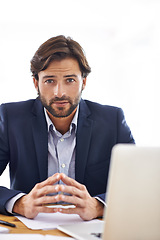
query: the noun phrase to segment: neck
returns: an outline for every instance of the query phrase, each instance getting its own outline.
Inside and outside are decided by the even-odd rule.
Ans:
[[[50,113],[49,113],[47,109],[47,113],[49,116],[57,131],[58,131],[63,135],[69,130],[70,126],[71,123],[77,109],[77,108],[67,117],[59,118],[55,117]]]

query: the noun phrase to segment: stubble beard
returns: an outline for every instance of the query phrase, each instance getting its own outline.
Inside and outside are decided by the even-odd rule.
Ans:
[[[47,111],[55,117],[58,118],[64,118],[69,116],[77,107],[81,99],[82,91],[80,93],[74,100],[74,101],[69,97],[64,96],[60,98],[56,97],[50,100],[48,105],[47,102],[44,96],[42,96],[38,88],[38,94],[43,106],[47,109]],[[52,106],[53,106],[55,102],[60,101],[66,101],[64,100],[68,101],[68,102],[70,105],[69,109],[65,110],[64,107],[57,107],[57,109],[53,108]]]

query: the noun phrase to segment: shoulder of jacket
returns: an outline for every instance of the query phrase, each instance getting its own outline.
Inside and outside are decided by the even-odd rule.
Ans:
[[[87,100],[84,100],[84,101],[87,105],[89,109],[95,109],[106,110],[113,111],[122,110],[120,107],[108,105],[102,104],[95,102]]]

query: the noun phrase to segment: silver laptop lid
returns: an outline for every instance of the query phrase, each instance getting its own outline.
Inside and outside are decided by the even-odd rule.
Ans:
[[[160,148],[156,147],[140,147],[130,144],[121,144],[114,147],[112,153],[107,195],[107,207],[105,213],[105,223],[103,236],[103,240],[160,240]]]

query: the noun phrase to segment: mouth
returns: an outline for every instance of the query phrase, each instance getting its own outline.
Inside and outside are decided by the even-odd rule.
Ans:
[[[66,101],[56,101],[52,103],[57,107],[65,107],[69,102],[65,100]]]

